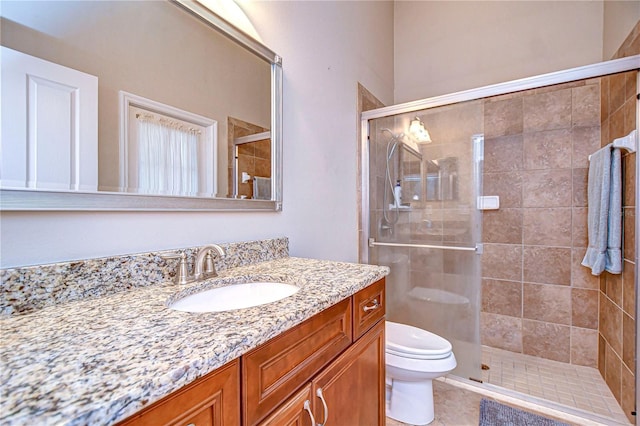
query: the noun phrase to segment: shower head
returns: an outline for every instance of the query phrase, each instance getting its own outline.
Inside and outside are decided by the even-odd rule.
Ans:
[[[388,128],[383,128],[382,127],[381,132],[388,132],[391,136],[393,141],[400,141],[404,138],[405,134],[401,132],[402,133],[395,134]]]

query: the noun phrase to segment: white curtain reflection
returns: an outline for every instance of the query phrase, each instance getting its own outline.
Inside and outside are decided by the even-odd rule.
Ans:
[[[145,114],[137,114],[138,130],[138,154],[139,192],[144,193],[176,195],[183,195],[196,194],[198,190],[198,163],[197,159],[198,147],[198,142],[200,131],[196,128],[185,126],[178,122]]]

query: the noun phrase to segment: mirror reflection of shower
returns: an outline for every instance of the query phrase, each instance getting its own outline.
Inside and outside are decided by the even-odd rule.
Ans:
[[[458,158],[454,157],[448,157],[432,160],[426,159],[426,199],[429,201],[454,200],[458,200]]]

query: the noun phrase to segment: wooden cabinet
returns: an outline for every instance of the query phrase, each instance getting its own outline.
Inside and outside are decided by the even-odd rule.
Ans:
[[[189,425],[198,426],[236,426],[240,424],[240,380],[239,361],[236,359],[193,383],[184,387],[122,422],[119,426],[138,426],[143,425],[156,426],[167,425],[185,426]]]
[[[386,300],[385,295],[385,280],[382,279],[360,291],[353,295],[353,337],[355,341],[359,338],[374,325],[380,321],[385,315]]]
[[[244,425],[255,425],[281,404],[299,388],[308,381],[322,368],[348,347],[352,343],[351,310],[351,298],[348,298],[316,315],[299,325],[285,332],[242,356],[243,420]]]
[[[312,417],[317,425],[363,425],[372,426],[385,424],[385,341],[384,334],[385,296],[383,279],[266,343],[242,357],[243,397],[243,424],[247,426],[260,425],[311,425]]]
[[[316,421],[312,412],[312,403],[311,384],[307,384],[304,388],[293,396],[267,417],[264,421],[260,422],[260,426],[316,426]]]
[[[338,425],[364,425],[369,426],[385,424],[385,356],[384,321],[380,321],[367,333],[317,376],[312,381],[312,390],[314,398],[314,414],[317,424]]]
[[[312,317],[217,370],[161,400],[122,422],[118,426],[158,425],[231,426],[284,426],[349,425],[383,426],[385,422],[385,359],[384,319],[385,311],[385,281],[383,279]]]

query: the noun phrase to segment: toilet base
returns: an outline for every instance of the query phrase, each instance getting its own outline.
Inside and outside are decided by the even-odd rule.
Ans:
[[[386,416],[398,421],[415,425],[426,425],[430,423],[434,420],[433,380],[418,381],[408,382],[396,380],[392,380],[390,398],[387,402]]]

